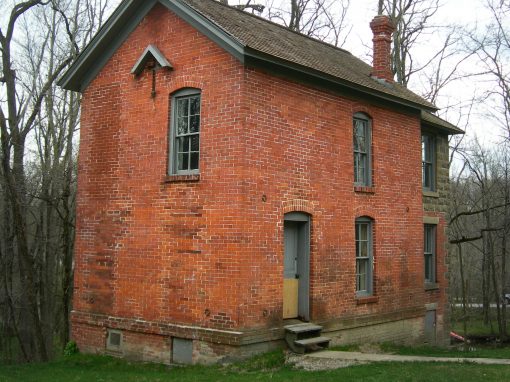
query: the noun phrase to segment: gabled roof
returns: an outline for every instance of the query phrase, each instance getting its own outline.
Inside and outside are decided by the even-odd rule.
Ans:
[[[156,64],[163,68],[172,69],[173,67],[155,45],[150,44],[144,51],[135,64],[130,72],[136,76],[140,74],[144,69],[146,65],[149,60],[154,59]]]
[[[116,50],[157,2],[161,3],[221,46],[240,60],[248,64],[267,63],[285,70],[289,69],[308,77],[328,82],[343,89],[349,89],[385,100],[418,109],[433,111],[437,109],[434,105],[399,84],[382,81],[371,77],[371,67],[345,50],[292,31],[262,18],[212,0],[124,0],[94,38],[60,80],[59,85],[69,90],[83,91],[106,63]]]
[[[443,131],[451,135],[462,134],[466,133],[463,130],[443,119],[431,113],[422,110],[421,115],[422,125],[433,127]]]

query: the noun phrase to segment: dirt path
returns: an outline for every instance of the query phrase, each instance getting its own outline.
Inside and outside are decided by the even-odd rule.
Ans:
[[[330,351],[327,350],[303,355],[291,354],[287,355],[287,363],[306,370],[324,370],[333,369],[374,362],[442,362],[465,363],[488,364],[497,364],[510,365],[510,359],[476,358],[437,357],[415,356],[409,356],[388,354],[334,351]]]

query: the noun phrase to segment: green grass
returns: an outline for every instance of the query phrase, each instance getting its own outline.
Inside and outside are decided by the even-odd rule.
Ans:
[[[285,366],[285,355],[283,351],[279,350],[270,352],[257,355],[251,358],[228,366],[229,369],[233,371],[245,372],[260,371],[272,371],[280,369]]]
[[[462,347],[454,348],[446,348],[427,346],[417,346],[413,347],[405,346],[400,346],[388,343],[381,344],[381,352],[402,355],[432,356],[439,357],[449,357],[472,358],[491,358],[510,359],[510,347],[495,347],[476,345],[470,345],[465,351]]]
[[[23,359],[22,356],[18,341],[17,341],[16,337],[3,334],[5,335],[0,338],[0,364],[7,364],[19,362]]]
[[[495,320],[492,325],[485,325],[481,319],[475,319],[471,318],[467,323],[467,334],[470,336],[488,336],[492,335],[497,334],[498,330],[497,323]],[[464,335],[463,325],[463,321],[456,321],[452,323],[452,330],[461,335]]]
[[[483,336],[498,335],[498,325],[496,315],[496,308],[490,308],[490,321],[489,325],[484,325],[482,317],[483,317],[482,307],[467,307],[467,334],[473,336]],[[463,329],[463,322],[461,318],[463,314],[461,307],[455,307],[452,311],[452,330],[464,336]],[[507,316],[507,325],[510,325],[510,310],[507,306],[506,312]]]
[[[30,364],[11,366],[0,366],[0,382],[7,382],[65,382],[129,382],[133,381],[146,382],[180,381],[193,382],[198,381],[217,382],[267,381],[290,381],[294,382],[315,381],[325,382],[334,381],[432,381],[436,382],[475,381],[507,381],[510,374],[510,366],[490,365],[423,363],[382,363],[354,366],[335,370],[312,372],[297,370],[283,364],[284,357],[281,352],[272,352],[232,366],[202,366],[168,367],[163,365],[132,363],[122,360],[104,356],[84,355],[76,355],[44,364]]]

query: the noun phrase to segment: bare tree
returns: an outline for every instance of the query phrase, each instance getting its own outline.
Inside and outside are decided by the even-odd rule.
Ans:
[[[6,100],[0,107],[0,121],[2,152],[2,179],[4,183],[11,214],[13,225],[14,240],[19,258],[19,270],[24,283],[30,318],[38,356],[43,360],[48,360],[48,354],[43,335],[42,324],[38,309],[36,285],[34,276],[35,262],[30,252],[28,236],[26,183],[25,162],[25,149],[27,136],[33,127],[35,119],[40,111],[42,102],[52,83],[63,69],[67,66],[68,62],[63,62],[47,79],[38,93],[35,88],[33,93],[26,94],[17,86],[18,82],[12,59],[13,52],[12,45],[15,28],[18,19],[32,8],[41,5],[41,0],[32,0],[25,3],[16,4],[11,12],[5,32],[0,31],[0,42],[2,50],[2,79],[5,84]]]
[[[462,298],[464,327],[468,318],[466,307],[468,292],[468,279],[474,287],[472,293],[479,291],[479,295],[471,295],[474,299],[482,302],[482,315],[484,323],[488,326],[493,316],[492,305],[496,307],[495,312],[500,340],[505,340],[507,336],[505,304],[502,304],[502,298],[507,282],[508,253],[507,249],[510,218],[508,214],[510,205],[509,190],[510,155],[508,145],[503,145],[499,148],[490,150],[481,146],[476,140],[464,155],[466,164],[464,168],[467,175],[458,177],[453,184],[450,215],[450,243],[457,245],[458,264],[460,275],[460,289]],[[471,266],[466,268],[466,260],[470,260]]]
[[[79,99],[76,95],[56,88],[55,80],[76,56],[102,20],[106,4],[100,0],[54,0],[50,2],[39,0],[30,0],[12,5],[6,25],[0,28],[2,98],[0,98],[0,189],[4,209],[0,237],[0,305],[1,309],[0,320],[4,326],[6,342],[0,341],[0,354],[5,343],[11,344],[10,334],[14,335],[25,360],[48,360],[53,349],[55,336],[60,337],[63,343],[68,337],[68,319],[72,278],[72,259],[74,216],[74,184],[75,176],[74,147],[79,115]]]
[[[252,14],[253,13],[257,12],[258,14],[262,13],[265,7],[265,6],[257,2],[252,2],[252,0],[245,0],[245,1],[238,4],[232,6],[236,8],[247,12],[251,10]],[[219,0],[220,3],[227,5],[229,5],[229,4],[228,0]]]
[[[415,54],[413,54],[413,49],[419,42],[423,34],[437,26],[431,25],[430,20],[437,12],[439,8],[439,0],[378,0],[378,11],[388,14],[396,28],[393,34],[392,61],[392,69],[398,82],[406,86],[411,76],[415,73],[423,69],[428,63],[418,65],[415,60]]]
[[[481,292],[476,298],[482,302],[482,317],[485,324],[492,327],[492,322],[496,320],[499,337],[503,340],[508,339],[506,306],[501,295],[510,291],[510,283],[508,279],[508,236],[510,232],[509,162],[510,116],[510,73],[507,68],[510,51],[509,37],[510,3],[506,1],[486,0],[486,7],[490,18],[485,26],[464,31],[464,50],[469,53],[477,68],[471,75],[471,80],[476,82],[480,93],[476,100],[477,112],[488,126],[499,126],[506,143],[500,143],[496,149],[488,149],[475,141],[473,145],[461,152],[469,175],[456,185],[462,184],[462,188],[470,191],[461,196],[454,194],[456,202],[451,226],[452,242],[463,243],[464,259],[469,258],[475,267],[463,269],[466,278],[472,280],[473,290]]]
[[[292,30],[318,39],[332,44],[336,46],[342,46],[345,42],[352,28],[346,24],[346,16],[351,0],[287,0],[284,2],[276,2],[273,0],[266,0],[263,16],[272,21],[282,24]]]
[[[407,87],[411,86],[426,99],[433,103],[437,103],[447,87],[468,76],[463,64],[472,56],[474,52],[463,49],[462,38],[462,29],[455,25],[438,25],[433,21],[441,9],[439,0],[378,0],[378,14],[388,14],[395,26],[391,56],[392,70],[396,77],[396,81]],[[425,54],[424,46],[429,46],[432,39],[437,47]],[[442,106],[448,108],[460,106],[447,104]]]
[[[482,69],[475,74],[482,87],[486,83],[483,101],[487,105],[486,116],[490,118],[491,122],[500,127],[506,139],[510,140],[510,70],[508,64],[510,52],[510,3],[506,1],[487,0],[486,7],[492,18],[481,33],[476,30],[467,32],[467,48],[473,52],[478,57],[478,66]]]

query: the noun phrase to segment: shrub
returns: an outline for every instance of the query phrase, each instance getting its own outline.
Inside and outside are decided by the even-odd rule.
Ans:
[[[64,355],[67,356],[71,356],[80,352],[77,345],[75,341],[69,341],[66,345],[64,349]]]

